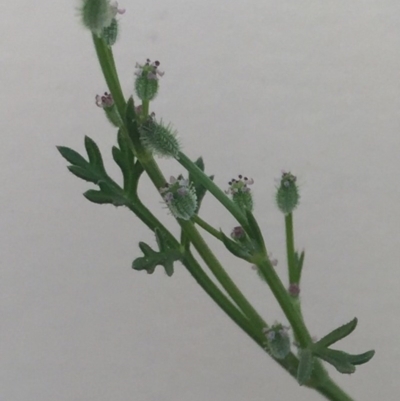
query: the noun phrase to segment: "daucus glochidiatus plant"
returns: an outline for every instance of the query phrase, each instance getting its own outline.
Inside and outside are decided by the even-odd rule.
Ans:
[[[80,10],[82,22],[90,31],[97,55],[108,89],[104,94],[95,96],[95,104],[104,110],[106,116],[116,129],[116,144],[112,149],[112,156],[122,172],[124,182],[118,183],[107,174],[99,149],[92,139],[85,137],[86,158],[69,148],[61,146],[57,148],[69,164],[68,169],[76,176],[94,184],[99,188],[86,191],[83,195],[93,203],[128,207],[155,235],[157,250],[142,242],[138,245],[143,255],[133,260],[132,269],[152,273],[157,266],[163,266],[167,275],[172,277],[175,264],[182,264],[223,311],[271,357],[303,386],[314,389],[329,400],[338,401],[354,400],[332,381],[324,367],[324,362],[332,365],[341,373],[353,374],[357,366],[369,362],[375,351],[369,351],[359,354],[351,354],[330,347],[335,343],[347,336],[356,328],[357,318],[331,332],[317,341],[313,340],[303,318],[300,306],[300,291],[304,260],[304,251],[300,252],[295,248],[293,228],[293,212],[298,206],[300,197],[295,175],[290,172],[283,172],[276,190],[276,204],[284,215],[288,272],[288,284],[284,284],[275,269],[277,262],[267,250],[261,230],[253,213],[252,179],[241,175],[231,180],[228,189],[220,189],[214,182],[213,177],[205,173],[203,159],[191,160],[183,153],[175,131],[170,124],[166,124],[150,110],[150,103],[158,94],[162,72],[158,61],[147,60],[136,65],[133,95],[127,100],[123,95],[113,57],[112,47],[118,37],[118,15],[125,11],[107,0],[83,0]],[[250,264],[269,287],[286,316],[286,323],[267,323],[245,297],[203,239],[201,230],[206,231],[223,244],[228,252]],[[142,202],[138,195],[138,184],[143,173],[147,174],[159,192],[161,201],[180,227],[182,234],[178,239],[160,222]],[[214,197],[233,217],[232,232],[227,235],[200,217],[201,202],[206,193]],[[181,165],[182,176],[165,178],[155,161],[157,157],[171,158]],[[209,275],[214,275],[221,286],[216,285]],[[210,269],[206,272],[201,265],[198,258]],[[192,247],[197,251],[198,256],[193,256]]]

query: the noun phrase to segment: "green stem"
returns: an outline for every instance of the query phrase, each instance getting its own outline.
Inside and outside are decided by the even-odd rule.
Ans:
[[[261,338],[258,334],[258,331],[255,331],[248,320],[228,299],[208,277],[201,267],[196,261],[190,251],[186,250],[184,253],[183,263],[188,270],[202,287],[225,312],[248,334],[260,345]],[[154,232],[157,227],[159,229],[167,240],[171,247],[179,249],[180,245],[178,241],[174,237],[150,211],[144,205],[137,196],[131,198],[132,202],[129,206],[130,210],[149,228]]]
[[[143,121],[147,121],[146,120],[149,114],[149,107],[150,103],[147,99],[147,101],[143,100],[142,103],[142,117]]]
[[[121,116],[123,116],[125,112],[126,103],[123,95],[117,74],[116,75],[115,65],[112,54],[102,39],[93,34],[92,36],[95,48],[99,61],[103,74],[110,92],[111,93],[118,110]]]
[[[289,280],[290,285],[294,283],[298,284],[298,271],[296,264],[295,247],[294,242],[293,219],[293,215],[294,214],[290,213],[285,216],[285,222],[286,242],[287,260],[288,264]]]
[[[315,390],[324,396],[329,400],[334,401],[353,401],[355,400],[351,397],[344,391],[334,382],[329,378],[327,380],[323,382],[324,383],[315,387]]]
[[[189,237],[195,248],[222,286],[247,317],[261,330],[268,326],[242,293],[226,272],[197,230],[191,222],[179,220],[179,223]]]
[[[202,219],[197,215],[196,215],[192,217],[192,221],[197,224],[210,234],[219,240],[222,241],[222,237],[221,233]]]
[[[287,291],[283,285],[282,282],[268,259],[264,259],[256,262],[257,267],[258,266],[270,288],[286,316],[292,327],[295,335],[301,347],[306,348],[312,341],[311,337],[306,327],[302,318],[293,304],[291,299]]]

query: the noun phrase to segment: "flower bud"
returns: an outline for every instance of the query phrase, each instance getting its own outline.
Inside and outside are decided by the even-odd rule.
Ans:
[[[281,178],[280,185],[277,189],[276,197],[276,201],[279,208],[284,214],[290,214],[297,206],[299,202],[300,195],[296,183],[296,177],[289,172],[283,172]]]
[[[293,298],[297,298],[298,297],[300,293],[300,289],[299,285],[295,283],[292,283],[289,285],[288,292]]]
[[[195,214],[197,206],[197,200],[194,188],[189,182],[180,175],[176,178],[171,176],[169,183],[166,183],[164,187],[159,190],[164,200],[174,217],[189,221]]]
[[[288,333],[288,329],[281,324],[274,324],[271,328],[267,328],[263,330],[263,332],[267,339],[266,348],[269,353],[275,358],[279,359],[283,359],[289,354],[290,350],[290,339]]]
[[[95,101],[97,106],[103,109],[106,115],[106,116],[111,123],[113,125],[116,127],[120,127],[123,123],[117,108],[115,104],[111,94],[105,92],[102,96],[98,95],[96,95]]]
[[[245,177],[239,174],[238,179],[232,179],[229,183],[229,188],[225,192],[231,195],[233,202],[242,210],[246,210],[253,211],[253,201],[251,191],[248,185],[252,185],[254,183],[253,179]]]
[[[135,75],[137,76],[135,80],[135,90],[137,95],[141,100],[146,101],[150,101],[154,99],[157,95],[159,86],[158,81],[158,77],[164,76],[164,72],[160,72],[158,68],[160,64],[158,60],[152,63],[151,63],[150,59],[147,59],[145,64],[142,65],[138,63],[136,65],[136,69]]]
[[[158,123],[153,116],[150,116],[146,122],[140,127],[140,139],[144,147],[152,153],[162,157],[168,158],[172,157],[177,158],[180,150],[180,145],[177,137],[177,132],[173,129],[169,123],[166,127],[161,120]]]
[[[235,226],[231,233],[231,238],[235,240],[239,241],[245,238],[246,236],[246,234],[244,230],[241,226],[237,226],[236,228]]]

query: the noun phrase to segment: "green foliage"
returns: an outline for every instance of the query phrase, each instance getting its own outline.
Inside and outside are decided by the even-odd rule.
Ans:
[[[133,195],[136,193],[139,179],[143,171],[143,167],[138,160],[135,164],[135,159],[132,151],[128,143],[129,139],[119,130],[117,138],[118,142],[118,147],[114,146],[112,150],[113,159],[120,168],[123,175],[123,183],[124,192],[129,195]]]
[[[295,252],[295,258],[297,269],[296,268],[297,276],[297,282],[300,282],[302,270],[304,262],[305,255],[305,251],[303,250],[299,256],[298,252]]]
[[[138,117],[136,114],[134,100],[133,102],[133,97],[131,96],[128,101],[126,106],[125,115],[125,126],[128,132],[129,137],[133,144],[135,145],[139,143],[140,143],[140,137]]]
[[[247,209],[246,208],[245,212],[249,227],[249,229],[252,231],[248,233],[251,239],[253,240],[253,244],[257,244],[257,250],[261,250],[265,249],[265,246],[263,236],[260,228],[251,210]]]
[[[157,266],[160,265],[164,267],[165,271],[168,276],[172,276],[174,271],[173,264],[175,261],[180,260],[182,255],[178,249],[169,248],[161,232],[157,229],[155,230],[156,240],[159,248],[159,252],[153,250],[150,246],[143,242],[139,242],[139,246],[145,256],[141,257],[134,260],[132,264],[132,268],[139,271],[143,270],[147,271],[148,274],[152,274]]]
[[[130,201],[126,196],[123,190],[107,175],[99,148],[95,142],[90,138],[85,136],[85,146],[88,157],[88,161],[83,158],[80,154],[70,148],[61,146],[57,147],[62,156],[71,164],[68,168],[71,173],[80,178],[86,181],[91,182],[99,186],[99,190],[88,190],[83,195],[91,202],[99,204],[112,204],[116,206],[128,205]]]
[[[347,352],[326,348],[347,336],[353,332],[357,325],[357,318],[354,318],[352,321],[334,330],[312,345],[311,348],[313,355],[331,364],[341,373],[345,373],[350,374],[354,372],[356,368],[356,365],[360,365],[369,361],[374,356],[375,351],[371,350],[361,354],[348,354]]]
[[[201,204],[202,201],[207,191],[206,187],[200,183],[196,181],[192,174],[190,172],[189,177],[189,182],[193,184],[192,185],[195,191],[197,200],[197,207],[195,213],[197,214],[200,208]],[[199,157],[194,163],[203,173],[205,168],[204,163],[202,157]],[[212,175],[208,177],[212,180],[214,179],[214,175]]]
[[[356,327],[358,322],[357,318],[354,318],[353,320],[346,324],[341,326],[338,328],[332,331],[317,342],[313,346],[319,348],[327,347],[342,339],[350,334],[354,331]]]
[[[251,263],[254,250],[254,243],[247,237],[245,241],[240,241],[242,242],[232,240],[228,237],[221,231],[220,232],[222,241],[229,252],[235,256],[245,260]]]

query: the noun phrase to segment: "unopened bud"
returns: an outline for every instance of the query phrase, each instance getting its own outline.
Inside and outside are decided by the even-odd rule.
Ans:
[[[246,235],[244,230],[243,227],[239,226],[236,227],[235,226],[231,233],[231,238],[235,240],[239,240],[244,239]]]
[[[113,125],[116,127],[120,127],[123,123],[117,108],[115,104],[111,94],[110,94],[106,92],[102,95],[97,95],[95,99],[95,102],[97,106],[103,109],[106,115],[106,116],[111,123]]]

